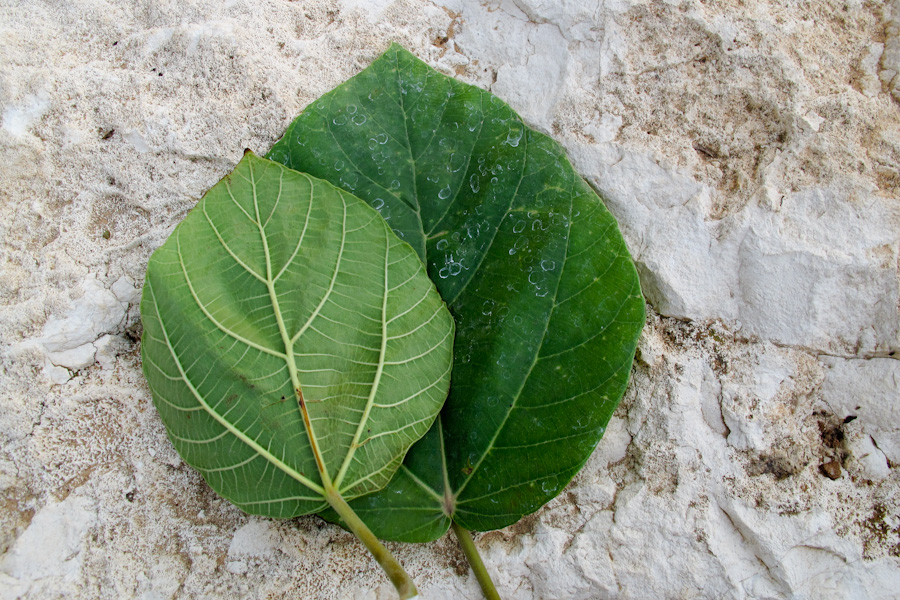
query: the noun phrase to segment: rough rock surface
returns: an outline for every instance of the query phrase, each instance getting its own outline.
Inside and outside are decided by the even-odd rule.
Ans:
[[[837,1],[419,0],[113,2],[108,0],[22,3],[0,0],[0,389],[0,598],[391,598],[392,589],[353,537],[312,517],[280,522],[248,517],[214,494],[173,452],[140,373],[138,295],[148,257],[201,195],[237,163],[245,147],[264,153],[303,106],[358,71],[396,40],[442,71],[490,89],[566,147],[577,169],[605,196],[639,265],[650,313],[627,396],[588,466],[556,500],[512,527],[476,537],[504,598],[594,598],[893,598],[900,587],[900,263],[900,2]],[[478,588],[452,538],[428,545],[391,545],[428,598],[478,598]]]

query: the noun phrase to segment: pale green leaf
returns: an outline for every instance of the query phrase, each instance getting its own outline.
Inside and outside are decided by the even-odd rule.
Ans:
[[[177,451],[222,495],[247,512],[282,518],[319,511],[325,507],[324,489],[334,489],[346,499],[376,491],[389,482],[410,446],[429,429],[446,397],[450,373],[453,321],[413,250],[392,233],[378,213],[357,198],[321,180],[247,153],[235,170],[210,190],[151,258],[140,308],[144,327],[142,354],[144,371],[156,405]]]

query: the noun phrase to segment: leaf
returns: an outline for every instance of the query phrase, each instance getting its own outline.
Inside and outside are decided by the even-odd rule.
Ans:
[[[427,541],[443,535],[452,519],[466,529],[489,530],[510,525],[556,496],[588,459],[624,391],[645,314],[637,273],[614,221],[597,196],[573,170],[557,142],[527,127],[505,103],[487,92],[438,73],[395,44],[368,68],[307,107],[267,155],[272,159],[330,181],[367,200],[418,253],[454,317],[457,326],[450,396],[436,425],[408,454],[401,469],[385,491],[358,499],[351,505],[380,538],[404,541]]]
[[[211,189],[150,259],[141,306],[144,329],[142,344],[143,367],[155,404],[180,455],[203,475],[212,488],[248,513],[284,518],[323,510],[332,492],[347,499],[373,492],[388,483],[410,446],[429,429],[447,395],[452,349],[453,321],[412,249],[393,235],[378,214],[362,201],[328,183],[247,153],[235,170]]]

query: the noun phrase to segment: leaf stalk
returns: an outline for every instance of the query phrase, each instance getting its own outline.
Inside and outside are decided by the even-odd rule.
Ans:
[[[478,582],[487,600],[501,600],[501,599],[495,587],[477,550],[470,532],[458,525],[455,521],[451,521],[451,526],[475,575]]]
[[[407,600],[419,597],[417,590],[411,578],[390,552],[383,545],[353,510],[336,489],[326,484],[325,497],[331,506],[340,516],[346,525],[363,543],[385,572],[397,591],[401,600]]]

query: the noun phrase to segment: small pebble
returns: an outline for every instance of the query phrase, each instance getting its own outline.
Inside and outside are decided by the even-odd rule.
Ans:
[[[842,469],[839,461],[834,460],[821,464],[821,469],[824,474],[828,477],[833,480],[840,478]]]

